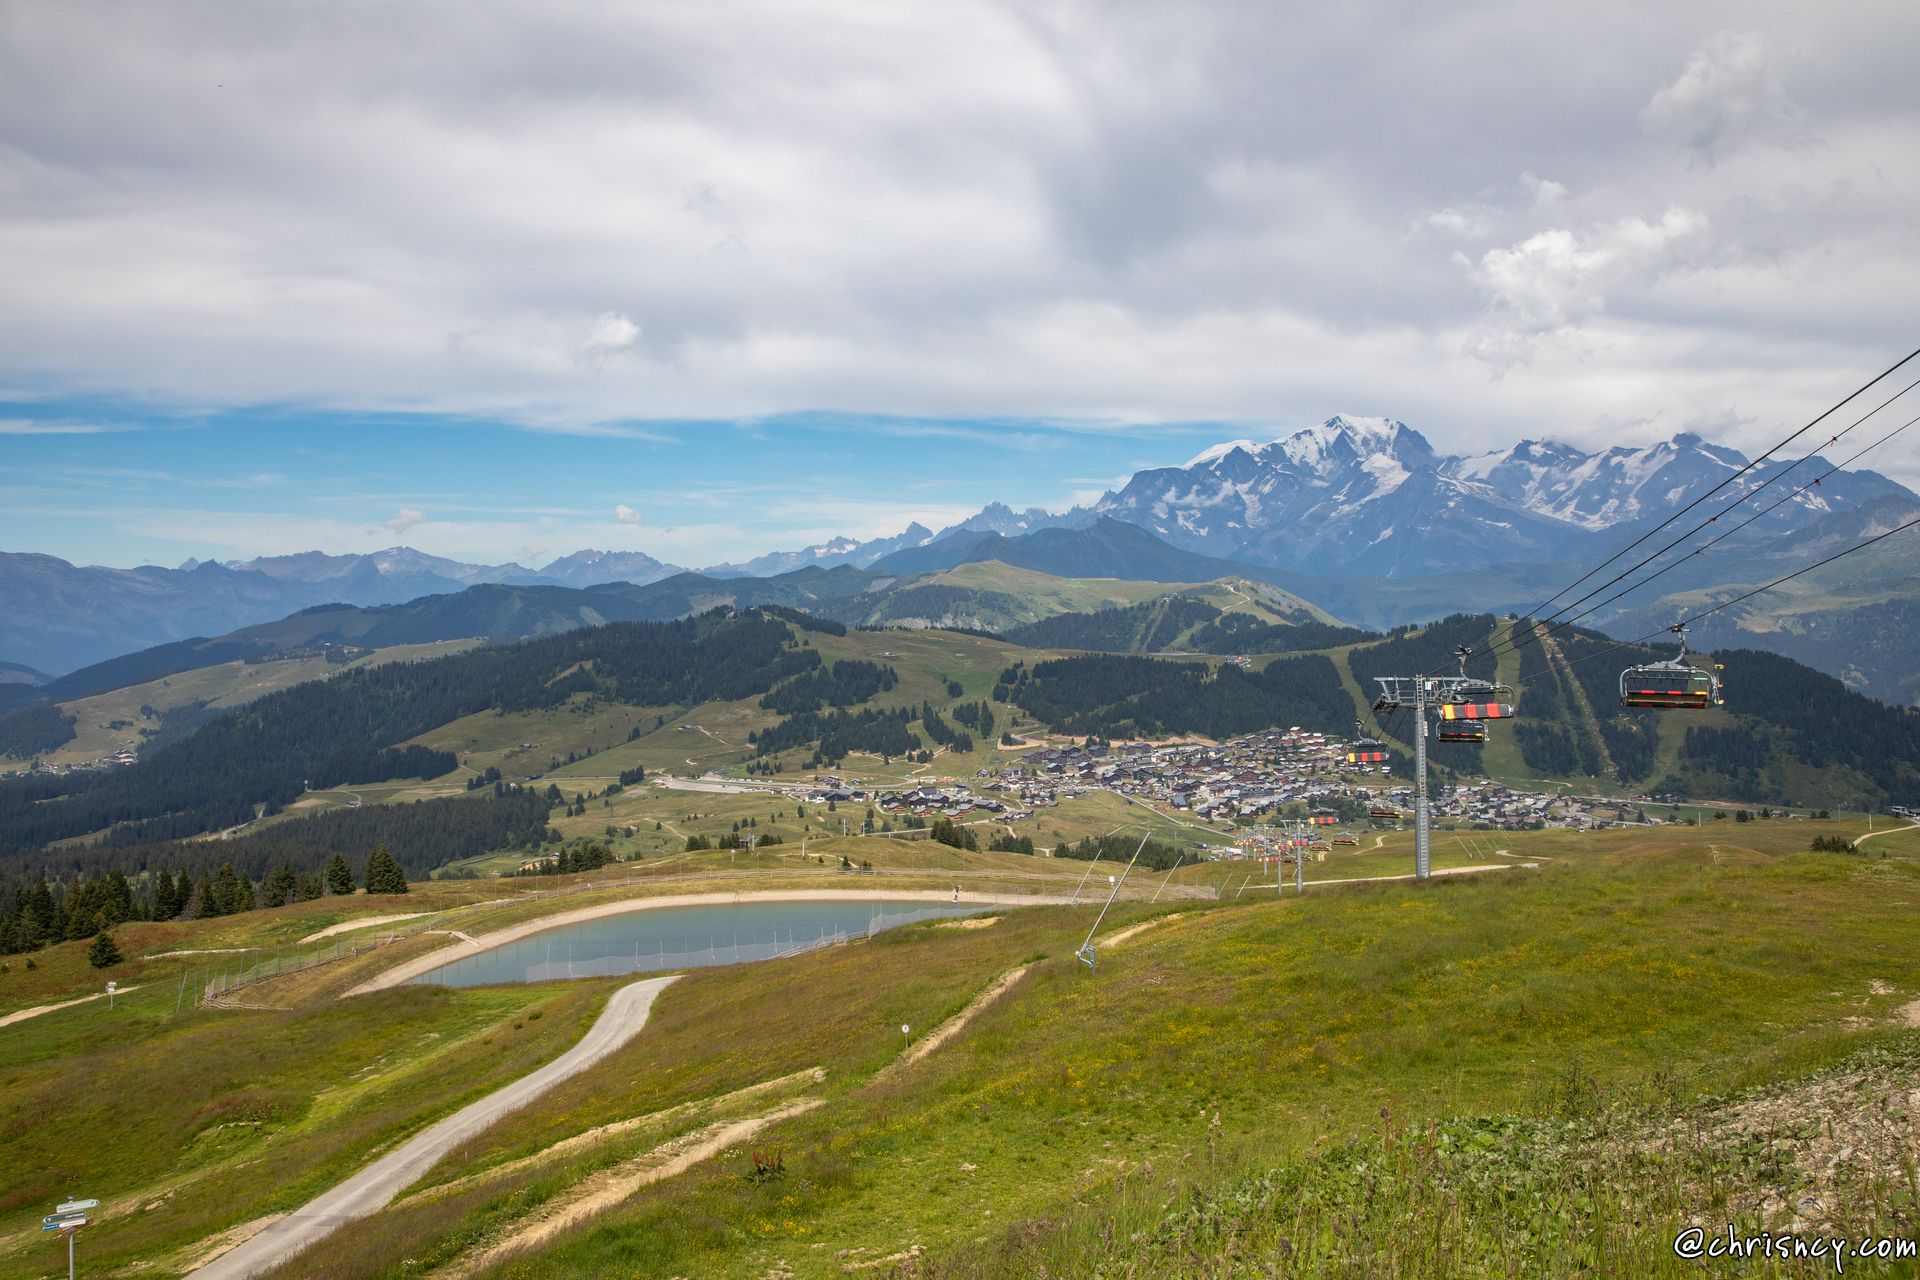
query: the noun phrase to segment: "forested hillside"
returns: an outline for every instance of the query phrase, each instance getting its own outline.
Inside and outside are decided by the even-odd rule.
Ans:
[[[1337,647],[1376,638],[1376,633],[1307,618],[1294,622],[1268,622],[1245,612],[1225,611],[1205,601],[1183,596],[1170,596],[1160,600],[1087,612],[1064,613],[1003,631],[1003,638],[1025,646],[1115,652],[1151,653],[1173,649],[1219,655],[1296,652]]]
[[[1257,673],[1236,665],[1122,656],[1085,656],[1011,668],[1001,676],[1010,700],[1055,731],[1074,735],[1131,736],[1198,735],[1222,739],[1271,727],[1295,725],[1335,733],[1350,731],[1354,711],[1332,662],[1320,654],[1279,658]]]
[[[1507,647],[1512,621],[1479,613],[1369,639],[1316,622],[1270,628],[1276,639],[1345,641],[1340,654],[1284,653],[1250,661],[1169,660],[1119,653],[1013,662],[987,696],[929,668],[924,655],[904,677],[878,635],[849,649],[846,627],[780,611],[718,611],[678,622],[614,624],[417,662],[395,662],[285,689],[221,715],[201,707],[182,720],[179,738],[124,768],[17,776],[0,782],[0,856],[22,865],[135,871],[199,856],[185,838],[247,826],[314,789],[452,774],[467,736],[417,740],[467,716],[648,708],[659,731],[664,709],[731,704],[752,771],[839,764],[854,754],[927,763],[942,748],[983,762],[1025,716],[1051,732],[1074,735],[1223,738],[1293,724],[1345,737],[1358,717],[1371,727],[1375,676],[1455,671],[1455,646],[1472,645],[1469,674],[1511,682],[1519,718],[1492,724],[1489,745],[1435,744],[1435,766],[1455,773],[1547,778],[1713,798],[1845,807],[1920,799],[1920,713],[1873,702],[1789,659],[1741,649],[1725,653],[1726,706],[1704,712],[1623,711],[1617,704],[1619,670],[1672,650],[1620,644],[1578,628]],[[499,796],[451,798],[446,809],[379,809],[281,824],[219,845],[254,871],[278,860],[306,867],[321,852],[389,844],[415,874],[469,854],[538,842],[545,816],[506,789]],[[1236,643],[1269,635],[1263,624],[1229,626],[1203,602],[1164,596],[1122,609],[1083,612],[1057,629],[1084,628],[1080,640],[1152,639],[1160,628],[1218,629]],[[56,707],[6,721],[26,739],[62,730]],[[1400,757],[1412,748],[1407,715],[1378,726]],[[990,646],[997,664],[1005,645],[948,632],[941,646]],[[836,648],[826,662],[808,633]]]
[[[761,694],[781,680],[820,665],[819,654],[798,644],[786,623],[756,615],[711,615],[685,621],[597,628],[419,663],[400,663],[286,689],[212,721],[185,739],[119,770],[11,779],[0,784],[0,855],[27,853],[53,841],[105,831],[109,843],[145,843],[231,827],[285,804],[309,788],[449,772],[458,763],[448,752],[392,746],[473,712],[530,710],[556,706],[577,694],[637,705],[678,705]]]

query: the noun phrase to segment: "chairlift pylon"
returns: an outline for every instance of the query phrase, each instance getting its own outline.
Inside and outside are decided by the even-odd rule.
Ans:
[[[1620,676],[1620,705],[1629,708],[1678,709],[1700,710],[1722,705],[1724,700],[1718,665],[1711,671],[1688,662],[1686,624],[1680,623],[1667,629],[1679,637],[1679,652],[1673,659],[1628,667]]]

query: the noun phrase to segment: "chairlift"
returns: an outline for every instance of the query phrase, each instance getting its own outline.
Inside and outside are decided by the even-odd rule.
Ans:
[[[1401,816],[1399,811],[1395,808],[1375,806],[1369,811],[1372,819],[1382,821],[1397,821]]]
[[[1350,832],[1343,831],[1333,834],[1331,842],[1334,846],[1357,846],[1358,842],[1357,836]]]
[[[1674,659],[1631,667],[1622,672],[1620,679],[1621,706],[1629,708],[1680,709],[1704,709],[1722,705],[1724,700],[1718,664],[1710,671],[1688,662],[1686,627],[1683,622],[1669,628],[1679,639],[1679,652]]]
[[[1464,720],[1452,721],[1443,719],[1442,723],[1436,728],[1436,739],[1441,742],[1475,744],[1484,744],[1488,739],[1488,733],[1485,724],[1478,720]]]
[[[1473,651],[1472,646],[1458,646],[1455,650],[1460,672],[1448,700],[1439,707],[1441,721],[1473,721],[1514,717],[1515,707],[1501,698],[1512,698],[1513,690],[1507,685],[1470,676],[1466,671],[1467,662]],[[1441,738],[1448,741],[1483,741],[1483,735],[1479,738]]]
[[[1372,764],[1384,762],[1388,757],[1385,743],[1364,734],[1361,723],[1358,719],[1355,724],[1355,739],[1350,743],[1346,758],[1349,764]]]

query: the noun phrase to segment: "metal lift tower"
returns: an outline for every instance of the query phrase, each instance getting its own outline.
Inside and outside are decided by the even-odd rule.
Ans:
[[[1411,705],[1414,712],[1416,880],[1430,879],[1430,818],[1427,767],[1428,707],[1446,706],[1452,719],[1491,719],[1512,717],[1514,706],[1498,699],[1512,696],[1511,687],[1467,675],[1465,668],[1472,649],[1463,646],[1456,651],[1460,668],[1459,675],[1437,675],[1375,677],[1382,690],[1372,705],[1377,717]]]

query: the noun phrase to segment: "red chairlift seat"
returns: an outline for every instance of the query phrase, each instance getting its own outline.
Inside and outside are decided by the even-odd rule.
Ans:
[[[1620,698],[1622,707],[1661,709],[1706,709],[1724,704],[1724,699],[1717,666],[1712,672],[1689,663],[1684,623],[1670,628],[1679,638],[1680,650],[1674,659],[1629,667],[1620,675]]]
[[[1443,721],[1473,721],[1510,718],[1516,714],[1513,704],[1494,702],[1450,702],[1440,705],[1440,716]]]

